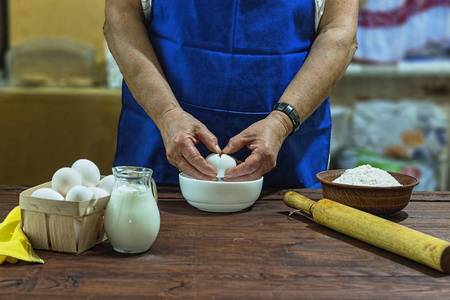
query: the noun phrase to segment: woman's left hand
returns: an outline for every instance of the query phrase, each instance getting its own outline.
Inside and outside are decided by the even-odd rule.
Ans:
[[[293,129],[292,121],[282,112],[274,111],[264,119],[253,124],[229,140],[227,146],[223,149],[223,153],[228,154],[235,153],[245,146],[252,152],[245,160],[245,161],[230,169],[225,174],[224,181],[249,181],[258,179],[265,174],[274,168],[276,164],[278,153],[284,141]]]

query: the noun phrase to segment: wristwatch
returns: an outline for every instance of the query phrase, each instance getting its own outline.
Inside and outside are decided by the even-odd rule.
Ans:
[[[281,103],[277,103],[274,107],[273,110],[277,110],[282,112],[286,114],[291,120],[293,124],[294,129],[293,130],[290,134],[291,135],[296,132],[299,128],[301,123],[300,117],[295,109],[290,105],[286,103],[282,102],[279,102]]]

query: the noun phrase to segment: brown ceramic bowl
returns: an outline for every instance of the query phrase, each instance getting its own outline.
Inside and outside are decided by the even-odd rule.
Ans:
[[[389,172],[402,186],[388,187],[377,187],[361,186],[333,183],[332,181],[339,177],[346,170],[329,170],[318,173],[316,177],[322,184],[323,197],[372,214],[381,215],[390,215],[400,211],[407,206],[410,200],[411,194],[414,187],[419,184],[419,180],[411,176],[399,173]]]

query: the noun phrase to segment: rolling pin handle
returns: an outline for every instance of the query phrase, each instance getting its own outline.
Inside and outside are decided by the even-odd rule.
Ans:
[[[305,212],[309,214],[312,214],[312,208],[315,204],[316,202],[295,192],[291,191],[288,191],[285,195],[283,200],[286,205],[292,208],[298,209]]]

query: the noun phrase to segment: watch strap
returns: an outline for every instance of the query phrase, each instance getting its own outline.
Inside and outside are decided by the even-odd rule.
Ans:
[[[301,123],[300,117],[296,110],[290,105],[287,103],[283,102],[279,102],[274,106],[273,110],[277,110],[282,112],[286,114],[289,117],[293,124],[293,131],[289,134],[291,135],[296,132],[299,128]]]

